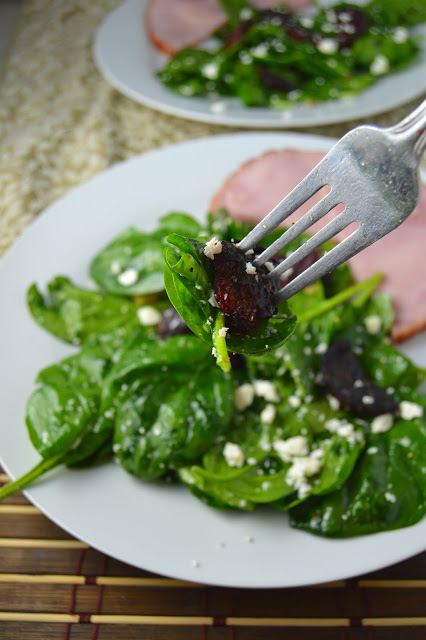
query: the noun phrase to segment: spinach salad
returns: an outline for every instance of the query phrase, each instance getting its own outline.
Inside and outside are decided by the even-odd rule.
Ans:
[[[223,97],[234,97],[249,107],[267,107],[283,109],[301,101],[306,104],[336,99],[351,98],[372,84],[379,78],[405,68],[418,58],[420,51],[420,39],[411,28],[426,21],[426,4],[424,0],[372,0],[366,4],[339,3],[323,8],[316,2],[312,12],[293,13],[282,2],[274,9],[258,10],[244,0],[219,0],[228,18],[227,24],[215,32],[207,42],[196,47],[187,47],[175,53],[157,73],[157,78],[170,89],[185,97],[204,96],[213,99],[212,108],[224,109]]]
[[[44,293],[33,283],[27,293],[28,309],[37,325],[76,349],[72,355],[41,370],[25,410],[28,434],[41,459],[32,470],[0,489],[0,499],[28,486],[49,470],[61,465],[71,468],[99,465],[113,458],[128,472],[144,481],[183,483],[193,495],[214,508],[250,511],[261,505],[289,513],[291,526],[324,536],[346,537],[405,527],[421,520],[426,511],[426,395],[418,391],[426,373],[393,347],[388,336],[394,316],[388,295],[376,291],[381,274],[355,284],[346,264],[303,291],[244,333],[228,332],[229,317],[218,307],[212,286],[212,271],[220,243],[233,243],[245,236],[250,227],[220,211],[209,215],[203,227],[186,213],[173,212],[164,216],[151,234],[128,228],[94,256],[88,269],[97,289],[83,289],[62,274],[52,279]],[[264,242],[274,241],[274,232]]]

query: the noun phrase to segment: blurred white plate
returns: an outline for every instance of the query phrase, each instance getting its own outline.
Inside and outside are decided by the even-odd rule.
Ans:
[[[197,500],[184,487],[152,485],[139,481],[112,463],[93,469],[73,471],[60,468],[28,490],[27,495],[47,516],[70,533],[98,549],[120,560],[156,573],[217,585],[252,587],[296,586],[340,579],[377,569],[426,550],[426,519],[415,526],[398,531],[344,540],[323,539],[290,528],[285,514],[263,509],[248,514],[215,511]],[[25,297],[28,286],[35,281],[43,288],[54,275],[65,274],[84,287],[89,284],[87,273],[89,263],[94,254],[123,229],[131,225],[148,230],[154,227],[159,216],[171,210],[186,211],[204,220],[210,198],[226,177],[244,161],[269,149],[328,150],[333,141],[328,138],[280,133],[250,133],[205,138],[149,152],[106,170],[53,204],[31,225],[10,250],[0,265],[0,298],[3,304],[0,319],[0,452],[2,466],[14,478],[31,468],[39,459],[28,438],[24,421],[26,400],[33,389],[36,375],[41,368],[69,353],[71,349],[37,327],[26,310]],[[426,340],[423,334],[406,344],[405,350],[421,364],[426,365]],[[199,568],[192,565],[193,559],[200,563]]]
[[[186,98],[175,93],[160,83],[154,73],[163,65],[166,58],[152,46],[144,28],[144,13],[148,0],[128,0],[108,15],[96,33],[93,48],[96,64],[108,82],[125,95],[154,109],[173,115],[198,121],[233,126],[241,126],[253,128],[280,128],[321,125],[364,118],[399,106],[423,94],[426,90],[426,41],[422,45],[422,54],[416,63],[404,70],[379,79],[375,84],[351,99],[329,101],[312,105],[295,104],[292,109],[276,110],[268,108],[246,107],[238,100],[233,98],[222,99],[226,105],[225,112],[213,113],[212,106],[216,101],[201,97]],[[426,24],[416,30],[426,36]],[[322,0],[321,4],[330,4],[330,0]]]

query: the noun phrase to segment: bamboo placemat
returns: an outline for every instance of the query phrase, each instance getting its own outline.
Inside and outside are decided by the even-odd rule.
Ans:
[[[350,580],[302,589],[249,590],[208,587],[157,576],[114,560],[78,541],[46,518],[19,493],[0,504],[0,640],[120,640],[279,640],[423,640],[426,636],[426,553],[384,570]],[[120,0],[25,0],[0,83],[0,256],[48,204],[111,164],[146,150],[188,139],[237,130],[182,120],[153,111],[120,95],[103,80],[92,62],[91,44],[94,31],[106,14],[118,5]],[[420,101],[370,119],[384,125],[395,123]],[[311,128],[308,132],[339,137],[358,122],[351,122],[328,127]],[[1,484],[8,479],[0,470]]]
[[[253,590],[212,587],[163,577],[126,565],[93,549],[72,537],[46,518],[19,493],[0,504],[0,639],[5,640],[107,640],[111,639],[176,640],[378,640],[423,640],[426,636],[426,553],[380,571],[348,580],[302,588]],[[7,482],[7,475],[0,474],[1,483]]]

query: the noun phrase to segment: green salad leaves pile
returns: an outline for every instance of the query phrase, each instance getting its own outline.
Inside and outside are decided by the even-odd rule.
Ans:
[[[98,465],[114,457],[127,472],[145,481],[182,482],[195,497],[215,508],[251,511],[261,504],[289,513],[291,526],[324,536],[347,537],[404,527],[419,521],[426,513],[426,395],[418,391],[426,373],[393,347],[388,337],[394,314],[387,294],[375,293],[381,275],[354,285],[346,265],[292,298],[288,306],[248,336],[219,336],[219,328],[226,326],[226,317],[208,301],[211,293],[211,262],[201,249],[212,236],[224,241],[244,237],[249,227],[221,212],[209,216],[204,227],[186,214],[175,212],[164,216],[151,234],[128,228],[93,258],[88,269],[98,288],[86,290],[62,276],[54,277],[43,294],[34,283],[27,292],[28,309],[38,326],[75,348],[73,355],[40,371],[25,411],[28,434],[41,459],[34,469],[0,489],[0,499],[25,487],[58,464],[73,468]],[[361,416],[348,410],[324,386],[322,378],[324,356],[336,341],[347,340],[369,380],[392,396],[398,409],[383,416]],[[185,321],[184,332],[165,322],[171,301]]]
[[[238,98],[245,106],[269,107],[283,109],[297,102],[309,103],[353,96],[372,84],[380,77],[407,67],[416,59],[420,51],[419,38],[410,31],[412,27],[426,21],[426,8],[424,0],[412,0],[402,3],[397,0],[372,0],[362,7],[349,3],[338,3],[331,7],[324,8],[317,6],[314,12],[292,13],[280,2],[275,10],[257,10],[245,0],[220,0],[229,20],[227,25],[213,34],[213,38],[204,45],[182,49],[172,56],[157,74],[158,79],[172,90],[184,96],[207,96],[213,99],[223,96]]]

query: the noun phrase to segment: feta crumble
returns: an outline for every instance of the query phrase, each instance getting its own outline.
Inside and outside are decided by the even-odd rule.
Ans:
[[[277,392],[275,387],[270,381],[264,380],[255,380],[254,383],[254,391],[257,396],[263,397],[266,401],[271,402],[280,402],[280,397]]]
[[[203,76],[211,80],[216,80],[219,74],[219,65],[216,63],[212,62],[207,64],[206,64],[201,68],[201,72]]]
[[[274,405],[272,404],[267,404],[260,414],[260,418],[261,422],[268,424],[272,424],[274,420],[276,415],[276,409]]]
[[[372,315],[365,317],[364,322],[367,332],[371,335],[375,335],[379,334],[382,328],[382,322],[381,318],[377,315]]]
[[[244,454],[240,446],[236,444],[231,442],[227,442],[224,447],[223,452],[224,457],[226,461],[229,466],[239,468],[243,466],[245,459]]]
[[[399,410],[401,418],[405,420],[411,420],[415,418],[421,417],[423,414],[423,408],[419,405],[413,402],[407,401],[401,401],[399,405]]]
[[[256,274],[257,272],[256,268],[251,262],[247,262],[246,267],[246,273],[252,275]]]
[[[118,282],[123,286],[128,287],[135,285],[139,278],[139,275],[137,270],[133,268],[129,268],[119,274],[117,278]]]
[[[226,337],[228,330],[228,328],[227,327],[223,327],[219,329],[218,334],[221,337]]]
[[[145,306],[137,309],[137,315],[140,322],[143,326],[153,326],[158,325],[161,319],[162,315],[158,310],[151,306]]]
[[[294,436],[284,440],[277,440],[273,442],[273,448],[281,459],[285,462],[290,462],[297,457],[305,457],[309,453],[308,440],[303,436]]]
[[[289,403],[292,408],[297,408],[301,406],[301,398],[295,395],[291,395],[290,397],[289,395],[288,401]]]
[[[374,75],[382,75],[388,72],[390,67],[388,58],[379,53],[374,59],[370,66],[370,72]]]
[[[375,417],[371,424],[371,431],[375,434],[387,432],[393,425],[393,416],[390,412],[386,414],[383,414]]]
[[[337,52],[339,47],[337,40],[330,38],[324,38],[317,43],[317,48],[321,53],[329,55],[333,54]]]
[[[212,260],[214,260],[214,256],[222,252],[222,242],[218,241],[216,237],[213,237],[205,244],[204,251],[203,251],[206,256]]]
[[[235,407],[238,411],[242,411],[248,407],[253,403],[255,392],[254,388],[250,383],[245,383],[235,389],[234,399],[235,403]]]

